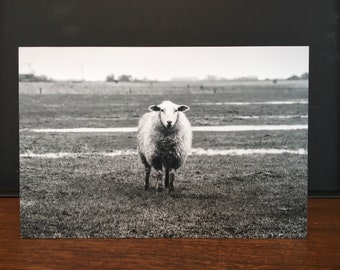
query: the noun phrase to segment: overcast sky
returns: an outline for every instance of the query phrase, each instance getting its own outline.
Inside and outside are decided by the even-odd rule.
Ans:
[[[19,73],[29,73],[33,72],[37,75],[45,75],[54,79],[65,80],[69,79],[78,80],[82,79],[94,81],[99,80],[105,80],[106,76],[112,73],[117,77],[122,74],[127,74],[140,79],[144,78],[162,80],[168,80],[174,77],[195,77],[201,80],[208,75],[221,76],[229,79],[246,76],[256,76],[260,79],[271,78],[286,78],[294,74],[299,75],[308,71],[309,59],[309,52],[308,47],[297,47],[19,47]]]

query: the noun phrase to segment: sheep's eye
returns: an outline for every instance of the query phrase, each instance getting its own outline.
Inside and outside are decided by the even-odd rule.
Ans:
[[[177,108],[176,110],[175,108],[175,112],[178,112]]]
[[[164,112],[164,109],[161,109],[161,112]]]

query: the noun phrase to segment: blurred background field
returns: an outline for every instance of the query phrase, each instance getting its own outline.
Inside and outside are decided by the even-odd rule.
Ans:
[[[74,82],[70,81],[40,82],[19,82],[19,94],[39,94],[40,92],[46,94],[98,94],[102,95],[119,94],[164,94],[179,94],[183,93],[200,94],[207,94],[216,92],[243,91],[264,91],[272,89],[279,89],[288,91],[298,89],[305,89],[308,85],[308,80],[274,80],[267,80],[245,81],[232,80],[226,81],[217,80],[215,81],[196,81],[157,81],[135,82],[100,82],[78,81]]]
[[[298,81],[279,81],[275,84],[271,81],[239,82],[231,81],[221,82],[164,82],[154,83],[151,88],[148,83],[131,83],[86,82],[82,83],[62,82],[39,83],[25,82],[19,82],[20,128],[69,127],[78,127],[82,126],[91,127],[136,126],[140,116],[147,111],[148,106],[159,103],[163,100],[169,99],[178,104],[188,104],[192,109],[187,113],[193,125],[220,125],[233,123],[240,124],[248,124],[255,121],[255,124],[293,122],[299,123],[307,121],[308,107],[304,104],[278,104],[264,105],[252,104],[247,106],[235,105],[226,105],[205,104],[203,103],[237,102],[295,101],[303,101],[308,102],[308,81],[302,80]],[[287,115],[296,117],[286,119],[273,117],[273,115]],[[248,119],[244,116],[259,116],[259,119]],[[42,94],[39,94],[40,89],[42,89]],[[190,83],[190,88],[186,87]],[[201,84],[203,89],[199,89]]]

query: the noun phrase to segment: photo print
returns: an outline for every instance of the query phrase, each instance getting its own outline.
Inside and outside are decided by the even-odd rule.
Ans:
[[[22,238],[305,238],[307,231],[307,164],[309,48],[302,46],[283,47],[22,47],[18,49],[19,61],[20,213]]]

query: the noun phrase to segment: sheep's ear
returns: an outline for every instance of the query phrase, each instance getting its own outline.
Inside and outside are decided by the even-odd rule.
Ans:
[[[190,110],[190,107],[186,105],[179,105],[178,107],[178,111],[185,112]]]
[[[157,105],[153,105],[149,107],[148,106],[148,110],[152,112],[153,111],[160,111],[160,109]]]

